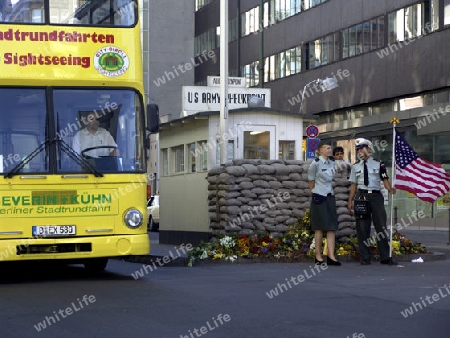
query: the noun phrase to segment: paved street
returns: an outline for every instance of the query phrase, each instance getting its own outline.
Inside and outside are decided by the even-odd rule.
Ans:
[[[426,337],[433,338],[448,337],[450,331],[450,260],[445,260],[416,264],[408,262],[399,267],[377,265],[363,266],[356,263],[346,263],[342,267],[312,268],[310,264],[200,264],[193,267],[160,267],[152,271],[141,270],[142,276],[136,280],[133,276],[142,268],[142,264],[111,260],[105,274],[96,278],[87,276],[81,266],[58,267],[50,265],[39,266],[2,264],[2,276],[0,280],[0,290],[2,302],[0,337],[189,337],[269,337],[352,337],[355,333],[365,337]]]

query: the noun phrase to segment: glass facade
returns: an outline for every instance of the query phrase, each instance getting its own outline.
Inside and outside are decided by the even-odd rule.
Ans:
[[[399,9],[393,12],[361,22],[341,30],[266,57],[264,61],[264,82],[268,82],[296,74],[302,71],[316,68],[340,60],[376,50],[392,44],[400,43],[408,39],[413,39],[436,30],[439,26],[438,0],[433,0],[429,2],[421,2],[414,5]],[[241,27],[241,36],[258,33],[258,31],[289,17],[290,10],[294,8],[295,14],[324,2],[316,1],[293,1],[287,4],[286,0],[266,2],[264,8],[264,19],[261,25],[257,26],[256,7],[241,15],[242,20],[246,20],[246,25]],[[259,86],[259,76],[257,71],[253,71],[255,63],[260,61],[255,61],[241,67],[242,76],[247,78],[247,87]],[[384,41],[387,33],[388,40]],[[388,31],[384,32],[386,26]],[[266,16],[266,11],[270,12]],[[290,67],[286,68],[289,63]]]

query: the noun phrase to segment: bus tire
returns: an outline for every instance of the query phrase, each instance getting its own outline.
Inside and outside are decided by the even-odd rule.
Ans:
[[[90,273],[100,273],[104,271],[106,267],[108,262],[108,258],[93,258],[84,262],[84,266],[86,271]]]

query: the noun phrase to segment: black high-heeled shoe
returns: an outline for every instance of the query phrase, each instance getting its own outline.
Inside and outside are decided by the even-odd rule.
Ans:
[[[341,262],[332,260],[332,259],[327,256],[327,265],[340,266],[341,266]]]
[[[325,262],[322,260],[323,261],[319,261],[316,257],[315,259],[315,264],[318,265],[320,265]]]

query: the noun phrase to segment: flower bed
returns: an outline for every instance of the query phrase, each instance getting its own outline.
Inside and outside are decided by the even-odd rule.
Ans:
[[[249,235],[241,235],[231,233],[225,236],[213,238],[211,241],[201,243],[192,250],[188,252],[188,266],[192,266],[197,259],[204,260],[202,259],[223,260],[233,262],[240,258],[252,259],[256,261],[295,262],[300,262],[311,261],[315,256],[314,232],[310,227],[310,221],[309,210],[307,210],[304,217],[300,219],[294,224],[288,227],[287,231],[281,237],[273,237],[265,232],[259,232]],[[397,256],[415,254],[424,254],[429,253],[427,249],[419,243],[410,240],[403,234],[395,232],[392,237],[393,256]],[[347,261],[352,260],[359,260],[358,243],[356,238],[352,238],[346,243],[336,243],[336,255],[341,256],[341,260]],[[374,243],[370,245],[373,258],[378,259],[379,255],[376,244]]]

